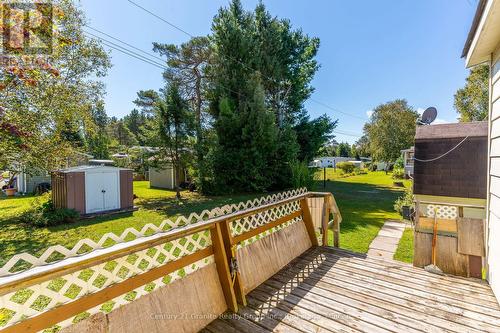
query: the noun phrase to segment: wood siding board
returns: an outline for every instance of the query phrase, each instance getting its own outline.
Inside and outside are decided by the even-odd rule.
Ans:
[[[497,100],[492,106],[492,119],[498,119],[500,116],[500,100]]]
[[[246,294],[247,293],[269,278],[295,258],[312,246],[305,224],[302,220],[287,227],[262,238],[251,244],[242,248],[237,250],[237,259]]]
[[[498,196],[493,192],[491,192],[490,199],[490,211],[498,217],[500,217],[500,197]]]
[[[500,138],[496,138],[491,140],[490,151],[490,156],[493,156],[500,157]]]
[[[482,278],[482,257],[480,256],[469,255],[469,267],[470,277],[478,278]]]
[[[197,332],[226,310],[226,305],[217,274],[215,264],[211,264],[187,276],[138,299],[111,312],[108,316],[110,333],[119,332]],[[167,316],[179,316],[174,320]]]
[[[490,166],[490,175],[494,175],[495,176],[500,177],[500,157],[491,157]]]
[[[485,255],[484,237],[484,220],[480,219],[459,218],[457,222],[458,232],[458,252],[462,254],[477,256],[481,257]]]
[[[499,257],[491,256],[490,255],[488,263],[489,267],[488,275],[488,279],[490,282],[493,290],[497,296],[500,295],[500,283],[496,282],[500,280],[500,260],[492,260]],[[496,215],[492,210],[489,215],[489,226],[488,224],[489,231],[489,235],[500,235],[500,215]],[[488,244],[489,249],[488,254],[496,254],[500,253],[500,242],[492,237],[490,237]]]
[[[457,238],[453,237],[439,235],[436,247],[437,254],[436,257],[436,264],[443,272],[461,276],[468,276],[468,256],[457,252]],[[431,264],[432,234],[428,233],[415,232],[414,237],[415,245],[413,265],[417,267],[424,267]]]
[[[500,119],[496,119],[492,121],[491,128],[491,138],[496,138],[500,137]]]

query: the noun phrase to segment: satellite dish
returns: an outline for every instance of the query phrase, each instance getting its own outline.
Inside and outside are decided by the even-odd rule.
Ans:
[[[422,115],[419,121],[420,123],[425,125],[429,125],[436,119],[437,115],[437,109],[434,107],[430,107],[426,109]]]

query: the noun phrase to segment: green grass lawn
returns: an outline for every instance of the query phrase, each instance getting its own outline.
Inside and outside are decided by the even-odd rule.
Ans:
[[[406,228],[400,241],[397,249],[395,254],[393,258],[396,260],[411,263],[413,262],[413,257],[414,243],[413,245],[414,237],[414,233],[412,228]]]
[[[150,189],[147,181],[134,182],[134,193],[138,197],[134,203],[139,207],[137,211],[81,220],[76,223],[43,228],[39,228],[19,223],[14,218],[31,206],[36,198],[32,197],[0,198],[0,266],[17,253],[28,252],[37,256],[50,246],[58,244],[71,248],[79,239],[88,238],[98,241],[104,233],[112,232],[119,235],[129,226],[139,230],[147,223],[158,224],[167,217],[173,219],[180,215],[188,215],[192,212],[199,212],[219,206],[248,200],[260,196],[256,194],[209,197],[195,193],[183,192],[182,202],[177,202],[174,191],[158,189]],[[316,190],[333,192],[343,216],[340,239],[341,247],[363,253],[367,252],[370,243],[386,219],[396,219],[400,217],[393,209],[393,203],[401,193],[401,189],[392,186],[393,180],[383,172],[373,172],[363,175],[339,178],[332,168],[329,172],[334,180],[328,181],[325,190],[322,181],[317,182]]]
[[[343,218],[343,221],[340,226],[340,247],[357,252],[366,253],[371,242],[376,236],[379,230],[387,219],[400,219],[400,215],[393,208],[394,201],[402,194],[403,189],[393,186],[394,181],[391,177],[391,173],[386,175],[383,171],[370,172],[365,174],[343,178],[339,178],[340,172],[334,173],[332,169],[327,169],[332,180],[326,182],[326,188],[323,187],[323,181],[318,181],[316,190],[321,191],[327,191],[333,193],[335,197]],[[330,244],[332,244],[333,233],[330,230]],[[403,181],[406,187],[410,186],[410,181]]]

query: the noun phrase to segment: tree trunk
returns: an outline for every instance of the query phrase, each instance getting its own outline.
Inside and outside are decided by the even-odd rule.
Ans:
[[[201,82],[202,78],[196,67],[194,71],[195,72],[196,78],[195,92],[196,96],[195,109],[195,117],[196,125],[195,123],[196,137],[196,149],[198,169],[198,174],[200,179],[203,180],[204,174],[204,170],[203,161],[204,159],[202,143],[203,137],[202,139],[201,110],[202,105],[201,86]]]

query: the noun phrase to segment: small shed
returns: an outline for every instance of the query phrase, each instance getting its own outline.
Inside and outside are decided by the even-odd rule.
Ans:
[[[414,156],[415,148],[412,146],[411,148],[402,150],[401,151],[403,157],[404,165],[405,178],[411,178],[413,177],[414,165]]]
[[[160,188],[174,190],[184,182],[186,182],[188,179],[186,170],[181,168],[177,168],[177,175],[174,174],[174,167],[170,164],[162,168],[150,167],[149,170],[149,177],[150,187],[155,188]]]
[[[110,211],[124,210],[133,208],[133,170],[107,166],[85,165],[52,172],[52,200],[56,208],[67,208],[74,209],[84,215]]]
[[[485,234],[488,145],[488,122],[463,123],[417,126],[415,141],[414,181],[413,188],[416,204],[416,219],[414,265],[422,267],[431,263],[433,225],[437,225],[436,265],[447,273],[470,277],[481,278],[485,252]]]

